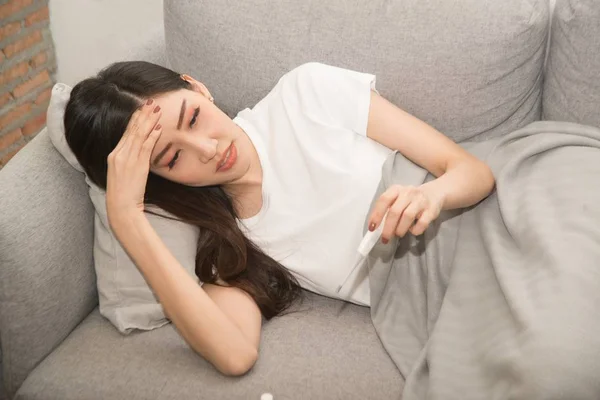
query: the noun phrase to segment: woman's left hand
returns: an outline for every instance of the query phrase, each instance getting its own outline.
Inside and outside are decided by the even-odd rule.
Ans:
[[[384,192],[377,201],[371,214],[369,221],[369,230],[373,231],[378,227],[387,211],[388,213],[382,233],[381,239],[383,243],[387,243],[394,235],[402,237],[409,231],[416,236],[421,234],[426,230],[430,223],[438,217],[443,207],[443,196],[433,193],[427,190],[422,186],[417,187],[411,186],[393,185]]]

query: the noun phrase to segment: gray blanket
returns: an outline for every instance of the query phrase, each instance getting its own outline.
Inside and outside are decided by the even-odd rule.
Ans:
[[[600,130],[572,123],[537,122],[502,138],[478,143],[463,143],[463,147],[490,165],[496,178],[496,187],[492,194],[477,205],[467,209],[446,211],[419,238],[409,234],[386,245],[378,243],[368,258],[371,293],[372,321],[385,348],[405,379],[402,399],[462,399],[600,399],[600,206]],[[391,184],[418,185],[435,178],[396,152],[385,163],[379,190],[374,200]]]

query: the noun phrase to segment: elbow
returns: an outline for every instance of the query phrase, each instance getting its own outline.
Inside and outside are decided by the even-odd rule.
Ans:
[[[494,175],[492,170],[488,164],[484,163],[483,164],[483,171],[484,179],[486,183],[486,187],[488,190],[488,194],[492,192],[496,184]]]
[[[478,182],[479,189],[481,196],[480,200],[487,198],[493,191],[495,187],[496,183],[494,175],[492,170],[488,164],[482,161],[478,161],[478,165],[476,171],[478,171],[478,177],[476,178]]]
[[[244,354],[236,354],[228,357],[226,362],[218,368],[223,375],[235,377],[241,376],[247,373],[255,364],[258,358],[258,351],[255,347],[251,347],[242,353]]]

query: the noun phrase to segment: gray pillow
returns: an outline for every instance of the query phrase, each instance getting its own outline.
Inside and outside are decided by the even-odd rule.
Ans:
[[[600,127],[600,0],[561,0],[556,3],[552,26],[552,37],[549,51],[543,98],[543,120],[562,120]]]
[[[502,135],[540,119],[542,72],[547,38],[549,6],[548,0],[466,0],[459,2],[444,0],[330,0],[326,1],[256,0],[237,2],[233,8],[229,2],[202,0],[164,0],[167,57],[174,69],[181,73],[187,73],[204,82],[212,92],[218,105],[231,117],[243,108],[252,106],[268,93],[282,75],[300,64],[313,61],[375,74],[381,94],[403,109],[424,120],[457,141],[483,139]]]
[[[144,278],[111,231],[107,218],[105,192],[90,181],[86,175],[85,180],[89,187],[89,195],[95,209],[94,228],[94,245],[93,252],[99,298],[99,311],[105,317],[123,334],[130,333],[133,329],[150,330],[164,325],[169,322],[164,313],[162,307]],[[192,277],[198,281],[195,272],[195,262],[199,230],[191,225],[146,213],[148,220],[175,257]],[[65,108],[70,96],[71,87],[58,82],[53,88],[47,115],[48,133],[53,144],[62,156],[78,171],[83,172],[83,169],[68,146],[65,137],[63,120]],[[154,208],[153,211],[169,215],[165,211]]]

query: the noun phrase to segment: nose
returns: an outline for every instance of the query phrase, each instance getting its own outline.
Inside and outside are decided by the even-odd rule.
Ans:
[[[194,142],[200,156],[201,162],[206,163],[210,161],[216,156],[217,152],[217,148],[218,140],[210,138],[203,137],[205,138],[197,138]]]

